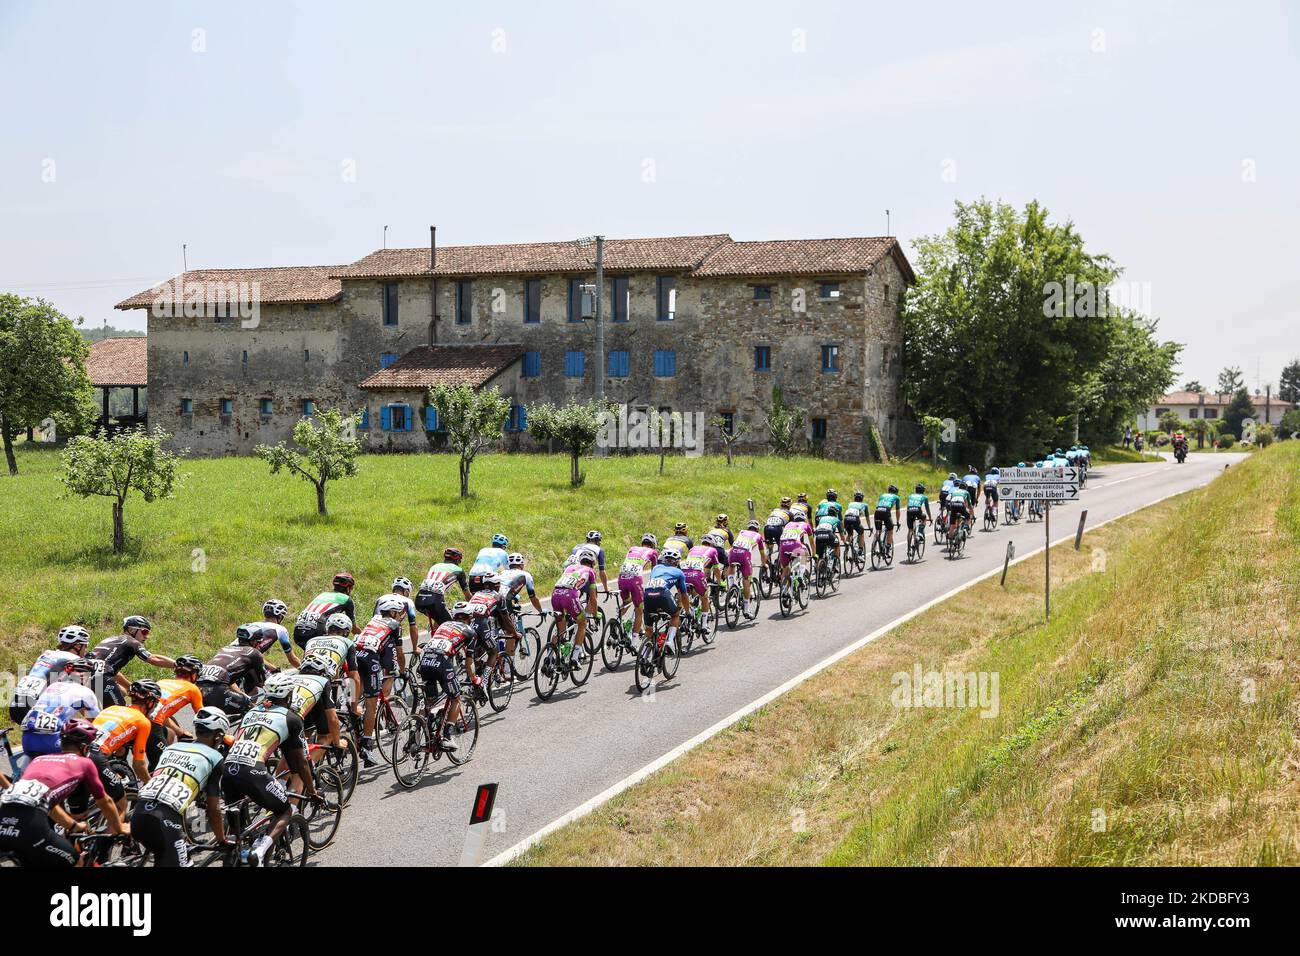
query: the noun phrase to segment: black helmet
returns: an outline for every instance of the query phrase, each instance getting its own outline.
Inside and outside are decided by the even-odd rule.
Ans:
[[[926,484],[918,482],[915,487],[916,493],[922,494],[926,494]]]
[[[123,630],[128,631],[132,629],[142,629],[147,631],[151,630],[151,625],[147,618],[140,615],[131,615],[123,619]]]
[[[147,678],[134,681],[129,686],[128,693],[133,698],[157,700],[162,697],[162,689],[156,680]]]
[[[830,501],[836,501],[838,497],[837,491],[832,488],[827,490],[826,495],[826,499]]]
[[[864,500],[864,493],[861,491],[855,491],[853,496],[853,500],[859,502]]]
[[[898,494],[898,488],[895,484],[890,484],[887,489],[888,493],[893,494]]]
[[[181,655],[175,659],[175,671],[187,671],[193,673],[198,673],[202,668],[204,664],[202,659],[194,655]]]
[[[254,644],[261,636],[261,629],[251,624],[246,624],[238,627],[236,631],[236,640],[242,644]]]

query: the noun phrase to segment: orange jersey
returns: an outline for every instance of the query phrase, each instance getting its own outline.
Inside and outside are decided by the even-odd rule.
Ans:
[[[115,755],[131,743],[134,758],[142,761],[146,759],[146,749],[152,726],[150,719],[137,708],[121,705],[113,705],[102,711],[93,721],[98,732],[93,748],[107,755]]]
[[[154,723],[163,724],[169,718],[187,705],[191,707],[195,714],[203,707],[202,694],[193,682],[177,679],[162,679],[158,682],[164,694],[151,716]]]

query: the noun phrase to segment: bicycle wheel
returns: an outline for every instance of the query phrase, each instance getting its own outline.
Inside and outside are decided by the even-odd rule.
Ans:
[[[922,533],[918,536],[916,544],[916,560],[919,561],[924,555],[926,547],[926,537],[923,530]]]
[[[762,603],[763,596],[756,582],[751,582],[749,606],[745,607],[745,613],[748,619],[752,620],[756,620]]]
[[[393,697],[388,699],[388,707],[384,706],[382,700],[377,710],[375,729],[376,744],[382,754],[386,755],[391,752],[392,740],[403,723],[409,715],[409,710],[404,702],[397,698]]]
[[[794,591],[794,598],[801,610],[807,609],[809,601],[809,588],[805,582],[800,581],[796,583]]]
[[[264,865],[278,867],[298,867],[305,866],[310,847],[306,822],[300,814],[294,814],[285,830],[266,854]]]
[[[894,559],[894,546],[886,541],[884,548],[884,556],[885,567],[891,567]]]
[[[549,699],[555,692],[560,678],[560,659],[557,646],[552,643],[547,643],[542,650],[534,676],[535,688],[539,699],[544,701]]]
[[[871,563],[873,571],[879,570],[884,565],[884,557],[883,540],[878,537],[873,540],[871,555]]]
[[[814,586],[817,597],[820,598],[824,596],[828,587],[828,575],[825,563],[825,559],[819,559],[814,572]]]
[[[458,766],[465,764],[472,758],[477,743],[479,732],[479,720],[477,704],[470,698],[462,696],[460,717],[452,725],[452,735],[458,745],[458,749],[444,751],[452,764]]]
[[[582,686],[587,682],[592,672],[597,654],[597,650],[593,645],[593,639],[589,628],[588,633],[584,634],[581,658],[581,662],[570,671],[570,678],[575,686]]]
[[[541,640],[538,630],[534,627],[528,627],[521,630],[516,645],[513,665],[516,677],[526,681],[532,678],[536,669],[541,649]]]
[[[497,664],[489,669],[487,680],[487,689],[489,704],[492,710],[497,713],[503,712],[507,707],[511,699],[516,681],[512,660],[502,652],[498,658]]]
[[[681,655],[677,638],[675,635],[672,639],[666,640],[659,661],[659,668],[665,679],[670,680],[674,678],[679,666]]]
[[[307,826],[307,841],[312,850],[321,850],[330,845],[334,839],[340,823],[343,807],[344,784],[339,774],[331,768],[318,766],[314,772],[316,789],[325,800],[324,804],[304,800],[300,802],[301,815]]]
[[[419,715],[411,715],[393,739],[393,750],[389,761],[399,785],[407,789],[413,787],[423,773],[430,759],[427,721]]]
[[[739,589],[733,586],[727,589],[724,602],[724,615],[728,628],[734,630],[739,624],[741,613],[742,596]]]
[[[782,586],[778,599],[781,616],[788,617],[791,613],[793,604],[792,587]]]
[[[612,671],[617,670],[621,663],[626,648],[625,644],[626,636],[621,619],[615,618],[607,621],[606,630],[601,647],[601,657],[606,669]]]
[[[656,645],[660,631],[656,630],[643,641],[634,660],[634,679],[638,692],[643,692],[652,684],[657,667],[656,654]]]
[[[345,733],[340,735],[340,747],[326,749],[324,759],[339,776],[343,784],[343,805],[346,806],[350,801],[355,790],[359,774],[359,759],[355,743],[350,736]]]

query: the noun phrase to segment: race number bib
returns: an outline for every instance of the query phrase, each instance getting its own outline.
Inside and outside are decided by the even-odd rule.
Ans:
[[[140,790],[139,799],[159,802],[182,814],[197,793],[197,783],[187,774],[175,767],[165,767],[159,769]]]
[[[244,765],[253,765],[260,761],[262,754],[262,745],[256,740],[240,740],[232,744],[227,755],[227,760]]]
[[[0,803],[7,804],[15,804],[37,808],[46,808],[50,788],[38,780],[27,779],[17,781],[7,790],[0,794]]]
[[[56,734],[61,731],[63,722],[57,713],[33,712],[29,718],[29,724],[25,729],[38,734]]]

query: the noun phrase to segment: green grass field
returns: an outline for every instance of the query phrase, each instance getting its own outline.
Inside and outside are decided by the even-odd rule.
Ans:
[[[893,481],[903,487],[921,479],[937,487],[939,474],[916,466],[889,467],[845,464],[816,459],[738,458],[733,468],[719,458],[669,458],[661,477],[656,456],[586,460],[586,485],[574,490],[568,485],[568,458],[561,455],[488,455],[473,466],[471,499],[457,497],[457,460],[447,455],[366,456],[356,478],[330,485],[328,517],[317,516],[313,487],[290,475],[270,476],[266,465],[254,458],[201,459],[184,463],[191,476],[174,499],[147,504],[133,497],[126,508],[128,554],[112,554],[110,500],[61,497],[60,454],[50,449],[19,448],[19,476],[0,476],[0,536],[8,597],[0,610],[0,671],[23,670],[65,623],[82,622],[96,639],[116,634],[124,614],[144,613],[156,626],[150,643],[165,652],[210,651],[229,639],[238,624],[259,618],[262,601],[278,596],[294,615],[343,568],[356,575],[359,610],[385,590],[397,573],[418,580],[449,543],[462,547],[469,558],[499,529],[526,555],[540,589],[548,594],[565,555],[592,528],[601,528],[612,562],[647,530],[665,537],[679,519],[702,531],[720,510],[744,525],[747,497],[753,497],[762,518],[781,496],[807,490],[815,502],[832,485],[847,499],[856,484],[873,495]]]

